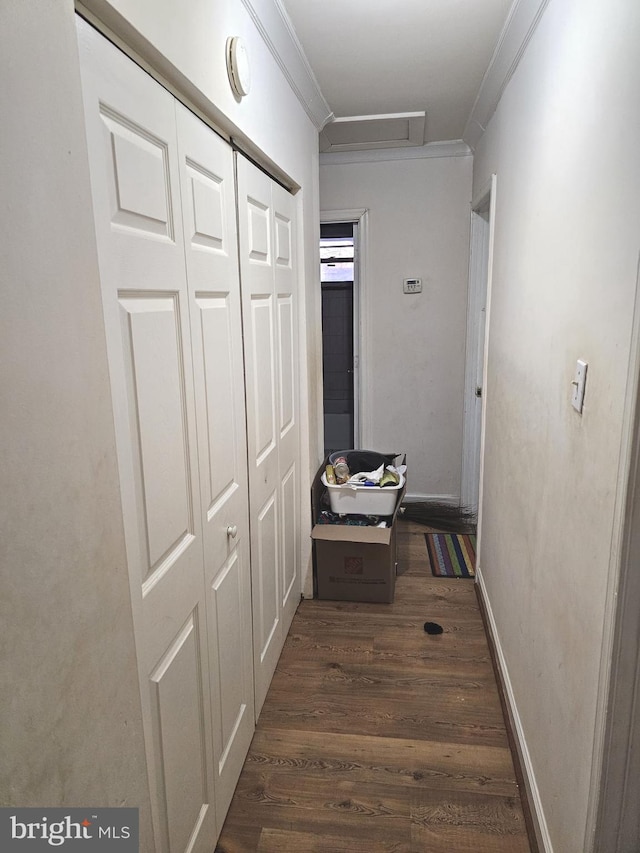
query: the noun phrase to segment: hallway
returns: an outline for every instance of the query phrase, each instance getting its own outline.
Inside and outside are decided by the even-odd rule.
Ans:
[[[433,579],[428,569],[423,527],[402,521],[398,537],[400,571],[394,605],[305,600],[298,609],[267,698],[220,838],[216,853],[330,853],[420,853],[529,853],[530,849],[490,655],[472,581]],[[427,636],[422,627],[426,620],[439,622],[445,630],[441,636]]]

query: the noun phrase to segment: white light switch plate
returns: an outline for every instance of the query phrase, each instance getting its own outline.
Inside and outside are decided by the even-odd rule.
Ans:
[[[575,377],[572,383],[572,395],[571,402],[573,407],[577,412],[582,413],[585,390],[587,367],[587,363],[579,359],[577,362]]]

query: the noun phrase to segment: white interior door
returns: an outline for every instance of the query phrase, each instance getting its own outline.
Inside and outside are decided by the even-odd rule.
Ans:
[[[468,305],[467,310],[467,349],[465,375],[465,402],[461,504],[477,515],[478,510],[481,452],[482,417],[484,386],[484,363],[490,231],[489,218],[489,200],[477,210],[472,211]]]
[[[278,397],[277,422],[281,532],[280,601],[284,634],[286,635],[300,600],[299,545],[300,520],[298,516],[299,498],[299,438],[297,397],[299,361],[297,311],[298,304],[294,249],[295,243],[295,200],[284,188],[272,181],[273,236],[274,244],[274,290],[276,314],[276,360],[278,375]]]
[[[174,99],[139,68],[83,22],[79,21],[86,122],[115,424],[124,521],[152,801],[156,850],[166,853],[210,850],[216,831],[212,737],[201,514],[197,461],[195,409]]]
[[[247,432],[250,502],[256,714],[260,711],[298,601],[300,591],[298,533],[299,455],[297,385],[297,298],[295,290],[294,227],[293,198],[242,156],[237,156],[237,177],[240,258],[242,289],[248,428]]]
[[[254,730],[254,711],[246,433],[239,268],[238,263],[233,155],[230,147],[182,105],[176,103],[184,228],[193,351],[206,588],[211,677],[216,805],[220,822],[228,809]]]

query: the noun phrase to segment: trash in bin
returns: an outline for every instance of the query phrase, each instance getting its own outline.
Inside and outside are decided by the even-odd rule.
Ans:
[[[402,490],[406,468],[405,462],[397,468],[392,464],[399,454],[382,454],[377,452],[364,450],[347,450],[331,453],[322,481],[327,488],[332,513],[344,515],[392,515],[396,505],[398,493]],[[332,470],[333,465],[335,483],[331,476]]]

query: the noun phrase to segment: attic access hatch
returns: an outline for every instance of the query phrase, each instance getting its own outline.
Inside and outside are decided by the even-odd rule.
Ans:
[[[324,127],[320,134],[320,151],[324,153],[342,151],[400,147],[415,147],[424,145],[426,112],[418,112],[346,117],[336,118]]]

